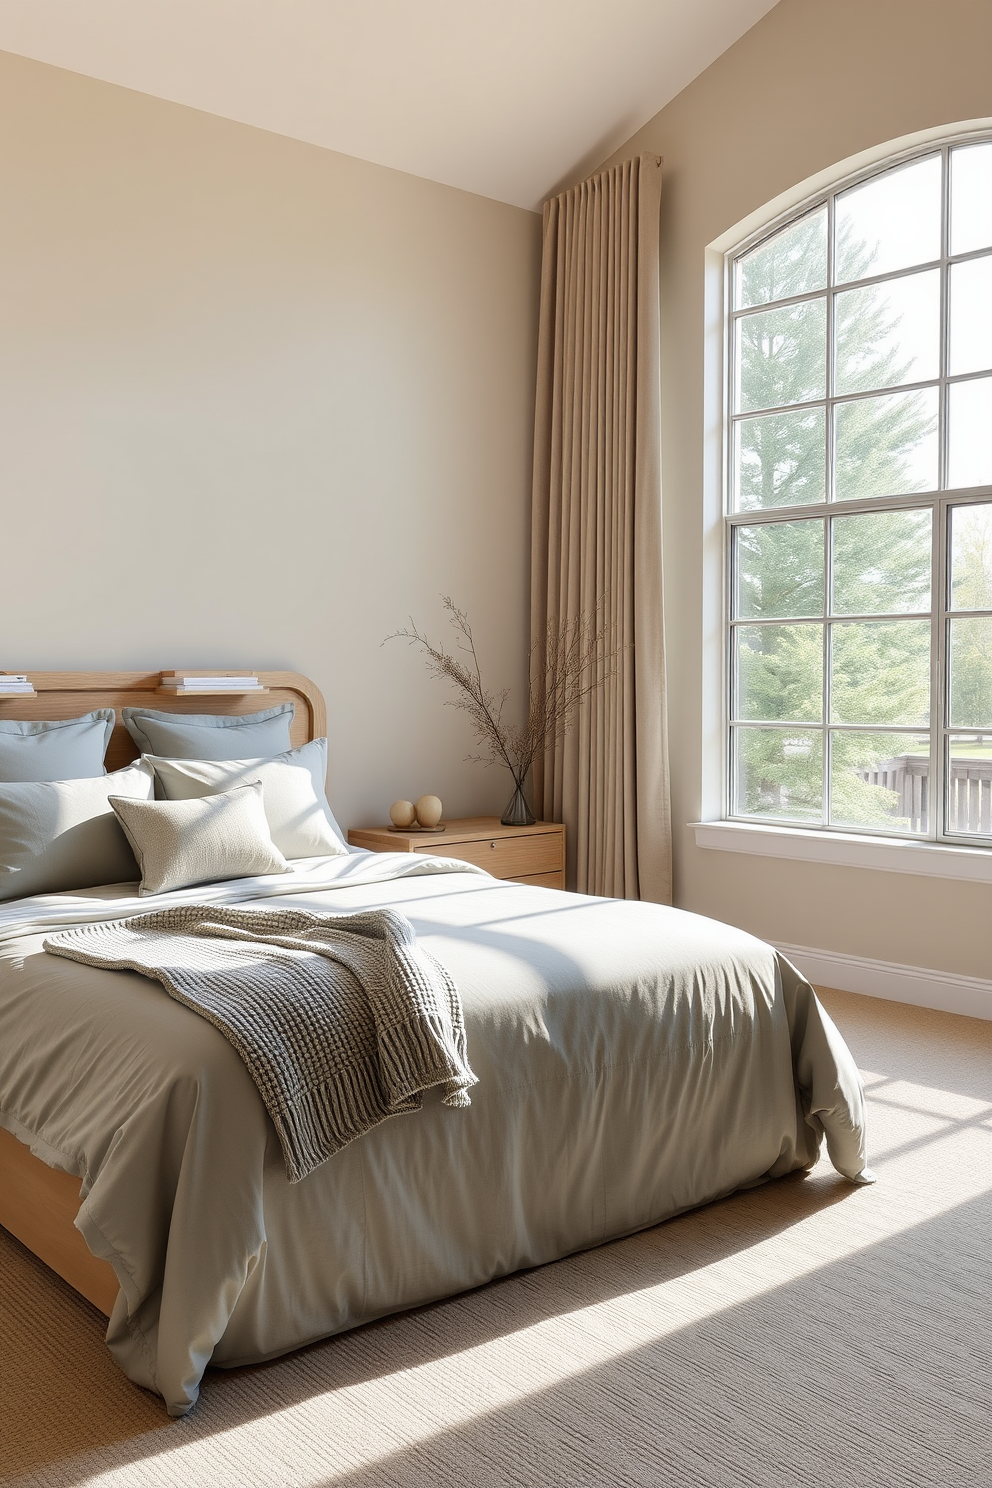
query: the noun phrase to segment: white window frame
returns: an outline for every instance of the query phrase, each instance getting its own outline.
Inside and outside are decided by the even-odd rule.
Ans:
[[[946,633],[947,513],[949,506],[992,499],[992,486],[947,490],[947,387],[983,374],[947,375],[947,312],[950,263],[983,256],[987,249],[950,258],[947,153],[957,144],[979,143],[992,138],[991,120],[918,134],[900,148],[881,148],[820,177],[780,199],[779,210],[756,226],[754,217],[709,247],[707,258],[707,330],[709,375],[706,417],[706,486],[709,491],[704,582],[704,645],[710,684],[719,671],[719,701],[715,708],[712,684],[703,702],[704,815],[711,818],[694,824],[697,845],[770,856],[992,882],[992,838],[939,832],[943,822],[945,738],[948,732],[978,733],[982,730],[948,729],[942,691],[943,652]],[[733,277],[736,259],[798,218],[828,203],[828,254],[833,252],[833,204],[835,196],[888,169],[937,152],[943,155],[942,255],[930,265],[915,265],[906,273],[939,266],[942,278],[939,396],[939,490],[935,493],[735,512],[731,508],[733,441],[732,392],[733,360],[732,322],[742,313],[734,308]],[[732,633],[737,623],[731,617],[731,529],[791,517],[799,519],[913,508],[932,509],[938,535],[934,547],[931,612],[938,641],[932,649],[931,702],[930,808],[927,834],[784,822],[732,814],[730,698]],[[824,294],[829,308],[835,291],[899,276],[883,273],[839,286],[829,282]],[[713,666],[714,600],[719,613],[719,668]],[[835,396],[829,383],[826,396],[813,402],[829,411],[847,398]],[[715,399],[713,371],[718,333],[720,394]],[[714,592],[716,543],[720,552],[719,598]],[[828,311],[828,359],[831,355],[832,315]],[[825,711],[818,729],[826,736],[830,725]],[[713,490],[717,489],[718,514],[714,511]],[[719,781],[713,778],[718,753]]]

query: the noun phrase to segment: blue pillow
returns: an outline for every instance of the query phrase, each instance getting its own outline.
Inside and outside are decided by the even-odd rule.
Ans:
[[[109,799],[114,795],[150,802],[154,789],[154,776],[148,765],[138,760],[122,770],[96,778],[49,782],[18,782],[0,785],[0,901],[118,882],[134,882],[141,874]]]
[[[141,753],[176,759],[197,759],[215,761],[269,757],[291,750],[290,727],[294,714],[294,704],[287,702],[270,709],[247,715],[189,715],[143,708],[123,708],[123,721]]]
[[[100,777],[105,774],[104,760],[115,722],[114,709],[99,709],[73,719],[17,721],[0,716],[0,783],[46,783]]]

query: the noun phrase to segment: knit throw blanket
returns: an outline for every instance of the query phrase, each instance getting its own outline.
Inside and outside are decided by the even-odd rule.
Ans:
[[[448,973],[418,943],[408,919],[389,908],[344,915],[187,905],[111,922],[80,926],[46,938],[45,950],[87,964],[135,971],[161,982],[171,996],[213,1023],[236,1048],[255,1082],[278,1133],[290,1182],[298,1182],[340,1148],[393,1115],[419,1109],[423,1090],[440,1086],[446,1106],[469,1106],[467,1091],[477,1080],[467,1062],[464,1020],[458,990]]]

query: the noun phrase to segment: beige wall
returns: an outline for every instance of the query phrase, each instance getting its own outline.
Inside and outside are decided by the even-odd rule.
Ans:
[[[8,669],[207,666],[291,667],[314,677],[328,697],[332,803],[344,823],[380,821],[394,797],[437,791],[452,814],[501,807],[510,790],[505,774],[464,763],[472,735],[412,651],[379,642],[411,615],[438,632],[442,591],[469,607],[492,685],[520,685],[525,672],[528,521],[540,219],[537,215],[9,55],[0,55],[0,667]]]
[[[611,158],[651,149],[664,156],[662,249],[663,271],[664,486],[677,903],[737,923],[769,939],[982,977],[990,976],[989,886],[906,875],[820,866],[698,849],[686,824],[700,817],[702,800],[703,660],[704,420],[704,267],[706,246],[795,184],[882,142],[947,123],[992,116],[992,4],[975,0],[784,0]]]

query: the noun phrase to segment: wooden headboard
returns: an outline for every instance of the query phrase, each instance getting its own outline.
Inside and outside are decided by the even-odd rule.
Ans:
[[[265,693],[233,696],[175,697],[157,691],[161,680],[161,672],[32,672],[27,674],[38,696],[11,696],[0,700],[0,716],[22,720],[72,718],[100,708],[115,708],[117,718],[104,764],[109,772],[120,768],[136,757],[139,751],[122,723],[120,709],[130,705],[183,714],[214,714],[235,715],[260,711],[288,701],[296,705],[290,733],[294,748],[326,733],[326,713],[324,699],[315,684],[303,675],[291,672],[256,672]],[[185,675],[197,675],[196,669],[190,669]],[[201,669],[199,675],[211,675]]]

